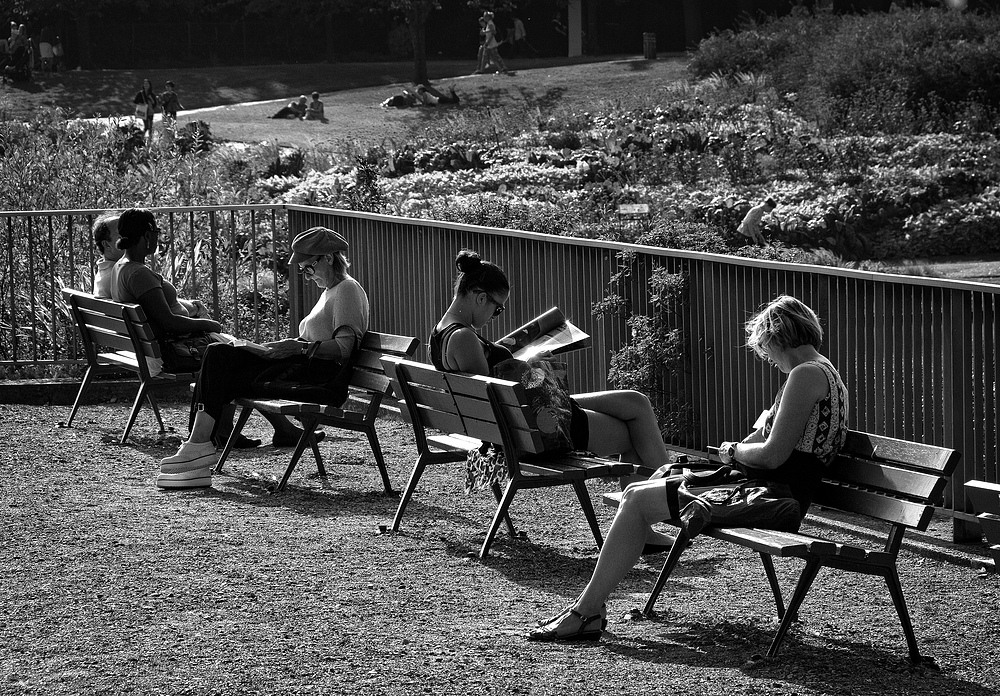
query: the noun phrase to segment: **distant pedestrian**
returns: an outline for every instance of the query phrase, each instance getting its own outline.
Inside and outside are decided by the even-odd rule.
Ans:
[[[484,34],[485,38],[484,45],[484,70],[486,65],[491,65],[495,67],[497,72],[507,72],[507,67],[498,51],[499,42],[496,36],[497,29],[493,20],[495,15],[491,12],[487,11],[482,15],[485,22]]]
[[[769,198],[760,204],[751,208],[738,227],[738,232],[756,244],[762,246],[769,246],[761,231],[761,224],[764,216],[772,213],[776,208],[776,203],[773,198]]]
[[[144,78],[141,89],[136,94],[134,98],[135,110],[135,117],[141,119],[143,126],[143,131],[148,143],[152,144],[153,134],[153,119],[159,103],[158,97],[153,90],[150,80]]]
[[[64,49],[60,37],[57,35],[53,44],[52,51],[53,49],[53,71],[57,72],[63,69],[64,65]]]
[[[178,111],[185,109],[180,103],[175,90],[175,83],[171,81],[165,81],[166,90],[160,97],[164,126],[170,126],[176,121]]]
[[[512,29],[509,35],[511,46],[512,56],[516,56],[519,50],[526,49],[536,56],[538,55],[538,51],[527,41],[525,25],[520,18],[515,16],[513,19]]]

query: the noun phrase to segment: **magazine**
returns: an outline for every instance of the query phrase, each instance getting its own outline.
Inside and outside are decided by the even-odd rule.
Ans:
[[[210,332],[209,336],[217,342],[225,343],[237,347],[245,347],[255,352],[262,353],[270,352],[271,348],[261,345],[249,340],[241,339],[229,334],[220,332]]]
[[[524,325],[500,339],[497,343],[511,350],[514,357],[520,360],[528,360],[544,352],[559,354],[591,345],[591,337],[569,321],[558,307],[553,307]]]

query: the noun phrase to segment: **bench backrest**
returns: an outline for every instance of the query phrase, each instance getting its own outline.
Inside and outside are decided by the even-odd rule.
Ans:
[[[386,374],[381,359],[385,356],[403,359],[412,357],[419,345],[419,340],[413,337],[368,331],[363,336],[359,347],[354,353],[354,366],[349,387],[377,394],[389,395],[391,387],[390,378]]]
[[[383,360],[386,372],[393,381],[393,392],[406,403],[405,416],[414,427],[418,448],[423,449],[426,445],[424,430],[428,428],[448,433],[459,433],[481,440],[503,445],[511,475],[517,475],[518,456],[544,452],[544,446],[523,387],[520,383],[486,377],[442,372],[427,364],[388,358]]]
[[[133,352],[138,356],[161,358],[160,346],[139,304],[120,303],[109,299],[103,299],[74,289],[64,288],[62,294],[81,335],[89,363],[96,364],[100,346],[110,348],[116,351]]]
[[[958,463],[961,454],[952,449],[851,431],[840,454],[830,465],[814,500],[816,504],[865,515],[899,525],[922,531],[926,529],[951,475]]]

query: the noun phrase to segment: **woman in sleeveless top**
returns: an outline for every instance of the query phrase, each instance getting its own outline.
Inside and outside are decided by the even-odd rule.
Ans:
[[[747,344],[757,355],[788,376],[778,393],[763,425],[738,442],[724,442],[718,447],[723,461],[737,468],[755,485],[759,482],[800,519],[805,515],[823,471],[843,446],[847,433],[848,404],[845,386],[833,365],[818,350],[824,334],[814,311],[795,298],[782,295],[761,309],[746,325]],[[692,502],[679,517],[669,502],[668,480],[660,478],[632,484],[625,491],[616,516],[608,532],[591,580],[574,603],[552,618],[543,621],[527,635],[530,640],[599,640],[607,622],[606,600],[636,562],[642,550],[641,531],[657,521],[679,518],[681,535],[687,538],[696,534],[701,524],[715,522],[700,513],[701,509],[711,513],[710,506]],[[688,528],[688,509],[697,513],[697,523]]]
[[[508,349],[485,340],[478,332],[492,319],[503,312],[510,293],[510,284],[504,271],[494,264],[482,260],[476,252],[464,250],[458,254],[455,262],[459,271],[451,304],[432,332],[429,341],[431,361],[439,370],[489,375],[495,365],[512,357]],[[649,400],[644,394],[629,389],[573,394],[571,432],[574,449],[590,451],[603,456],[620,455],[623,461],[656,468],[668,462],[668,454]],[[666,548],[672,539],[647,527],[641,535],[640,547],[648,543],[651,549]],[[622,481],[623,488],[630,481]]]

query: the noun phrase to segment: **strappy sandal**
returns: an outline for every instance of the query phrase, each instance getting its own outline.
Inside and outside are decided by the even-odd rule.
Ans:
[[[558,633],[558,627],[547,630],[540,626],[533,629],[528,633],[528,640],[544,642],[565,641],[600,641],[608,620],[599,614],[592,616],[585,616],[572,608],[568,608],[555,618],[562,619],[570,615],[577,617],[580,621],[580,625],[575,632],[567,633]],[[601,621],[599,629],[587,629],[595,621]]]

